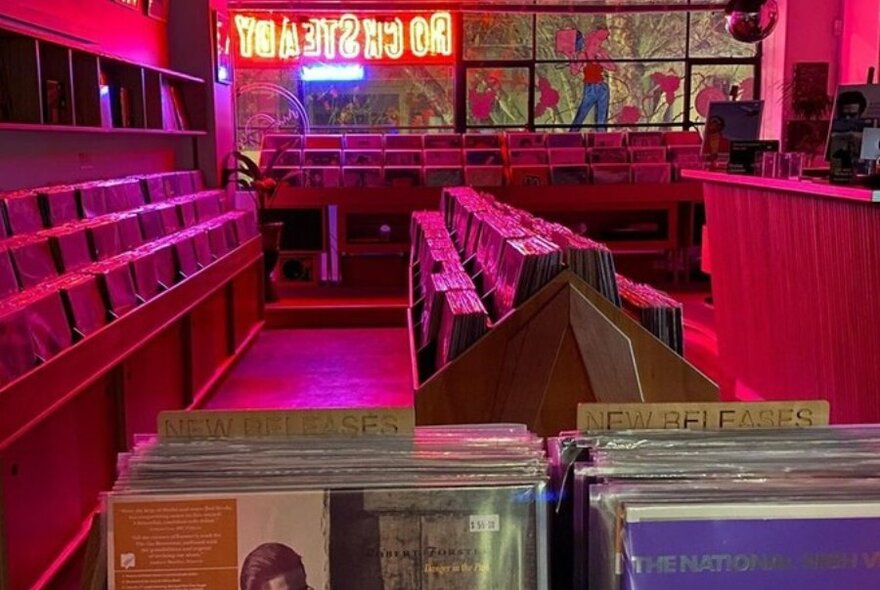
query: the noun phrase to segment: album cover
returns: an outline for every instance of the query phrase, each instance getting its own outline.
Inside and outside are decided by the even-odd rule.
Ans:
[[[880,161],[880,128],[869,128],[864,131],[862,142],[861,159],[864,160]]]
[[[12,260],[6,247],[0,244],[0,300],[18,292],[19,286]]]
[[[116,255],[122,252],[122,244],[117,222],[111,219],[92,220],[86,227],[92,252],[93,258],[98,261],[106,259]]]
[[[576,165],[582,165],[587,162],[586,155],[586,149],[582,147],[571,147],[569,148],[552,148],[548,150],[549,154],[549,161],[551,165],[569,164]]]
[[[475,148],[478,149],[487,149],[500,150],[501,146],[501,136],[495,133],[466,133],[464,136],[464,148],[469,149]]]
[[[132,275],[129,266],[129,262],[136,254],[117,257],[111,260],[97,263],[88,269],[89,274],[93,274],[97,279],[109,311],[113,316],[118,318],[135,309],[138,303],[137,295]]]
[[[47,238],[33,235],[11,238],[6,242],[19,282],[23,289],[37,286],[46,279],[57,276],[57,269],[51,247]]]
[[[385,178],[381,167],[347,167],[343,169],[343,186],[348,187],[381,187],[385,186]]]
[[[22,294],[24,304],[23,309],[26,323],[32,339],[36,356],[44,363],[73,344],[72,333],[60,294],[56,289],[36,289]]]
[[[343,147],[343,136],[335,134],[308,134],[303,137],[304,141],[304,146],[306,150],[341,150]]]
[[[169,235],[182,229],[182,224],[177,206],[170,203],[165,203],[154,206],[159,213],[165,235]]]
[[[637,163],[631,165],[632,183],[668,183],[672,181],[672,165],[665,163]]]
[[[377,150],[381,151],[383,148],[382,134],[347,134],[344,136],[345,150]]]
[[[590,149],[588,155],[590,163],[613,164],[622,164],[628,162],[628,152],[626,148],[620,147],[595,147]]]
[[[76,333],[82,337],[87,336],[107,324],[107,309],[96,279],[93,275],[81,274],[83,275],[70,275],[64,278],[59,285],[59,289],[67,314]]]
[[[185,235],[175,236],[171,244],[174,252],[175,267],[180,277],[185,278],[192,276],[199,270],[199,266],[192,238]]]
[[[549,184],[549,180],[550,168],[545,165],[513,165],[509,167],[510,181],[510,185],[515,186],[543,186]]]
[[[583,185],[590,184],[590,168],[586,165],[583,164],[579,165],[570,165],[564,166],[556,165],[550,167],[551,175],[551,182],[555,185]]]
[[[312,165],[319,161],[336,159],[333,154],[338,154],[338,152],[322,152],[308,151],[304,153],[308,156],[311,155],[310,161],[303,157],[303,151],[296,149],[287,149],[275,156],[273,152],[273,159],[269,159],[274,169],[275,166],[292,167],[297,167],[306,163]]]
[[[469,186],[479,186],[484,187],[501,186],[504,182],[504,166],[465,166],[464,173],[465,183]]]
[[[460,166],[436,167],[428,167],[424,168],[425,186],[459,186],[464,184],[464,169]]]
[[[456,150],[460,151],[463,146],[463,140],[462,135],[455,133],[438,133],[434,134],[425,134],[423,143],[425,150]]]
[[[715,102],[710,103],[704,133],[702,148],[702,154],[714,158],[730,153],[731,141],[755,141],[759,139],[764,105],[763,101],[757,100],[746,101]]]
[[[543,148],[537,149],[522,149],[517,148],[509,150],[508,155],[509,165],[546,165],[548,162],[548,155],[547,150]]]
[[[48,238],[57,265],[61,272],[67,273],[83,267],[92,262],[92,250],[86,230],[82,227],[61,226],[40,233]]]
[[[504,487],[371,490],[334,490],[329,493],[329,520],[330,588],[334,590],[456,590],[467,589],[504,590],[535,590],[539,589],[537,522],[534,488],[527,486]]]
[[[145,240],[152,241],[165,236],[161,213],[152,205],[139,209],[136,213],[139,222],[141,233]]]
[[[213,262],[213,255],[211,249],[209,237],[207,231],[203,228],[194,228],[190,233],[192,238],[197,260],[200,267],[204,268]]]
[[[637,147],[659,147],[664,145],[664,133],[657,131],[642,131],[638,132],[631,132],[627,133],[627,144],[630,148]]]
[[[421,151],[423,148],[423,136],[419,134],[395,134],[391,135],[385,135],[385,150],[410,150]]]
[[[17,301],[0,306],[0,386],[4,386],[31,370],[36,364],[37,355],[25,315],[23,303]]]
[[[314,167],[310,168],[303,168],[302,173],[303,187],[316,188],[334,188],[340,186],[341,176],[341,169],[338,167]]]
[[[303,146],[303,136],[299,135],[267,133],[263,135],[261,149],[266,150],[289,149],[301,149]],[[311,147],[329,149],[338,149],[342,147],[334,145],[335,141],[331,139],[328,145],[311,145],[307,147]],[[309,136],[312,137],[325,137],[323,136]],[[313,139],[312,142],[317,141]]]
[[[462,152],[460,149],[436,149],[434,150],[426,150],[424,153],[425,166],[461,166],[463,161]]]
[[[736,590],[747,588],[788,588],[801,590],[864,589],[875,587],[877,580],[877,550],[875,540],[880,534],[880,506],[876,502],[840,501],[795,502],[783,501],[776,503],[763,502],[718,504],[625,504],[621,534],[623,578],[621,588],[629,590]]]
[[[393,187],[413,187],[421,185],[422,169],[418,167],[386,167],[384,170],[386,184]]]
[[[347,150],[344,154],[345,167],[381,167],[384,162],[384,156],[382,150]]]
[[[157,267],[158,261],[155,251],[148,247],[140,249],[133,253],[129,260],[130,271],[135,285],[135,291],[140,300],[145,302],[150,300],[162,291],[164,285],[160,283],[159,273]],[[170,287],[172,284],[169,284],[164,287]]]
[[[629,147],[630,158],[633,163],[663,163],[667,161],[667,148],[663,146],[657,147]]]
[[[34,233],[44,228],[43,218],[37,193],[25,192],[18,192],[3,196],[3,201],[10,230],[13,235]]]
[[[749,175],[754,174],[755,162],[759,153],[770,152],[779,152],[779,141],[775,140],[763,141],[735,141],[731,142],[729,158],[727,166],[728,173],[735,174],[744,174]]]
[[[198,215],[195,201],[190,198],[185,198],[174,203],[178,211],[178,217],[182,220],[184,228],[192,227],[198,223]]]
[[[342,150],[326,150],[306,149],[303,153],[303,167],[337,167],[341,165],[342,161]]]
[[[509,150],[516,149],[520,149],[539,148],[544,149],[547,136],[543,133],[525,132],[509,132],[505,134],[507,147]]]
[[[39,199],[45,211],[49,227],[53,227],[79,219],[79,214],[76,197],[76,192],[74,188],[69,186],[59,186],[38,190]]]
[[[598,132],[586,134],[589,140],[589,145],[594,148],[617,148],[624,147],[626,134],[622,132]]]
[[[422,163],[422,152],[413,150],[386,150],[384,154],[385,159],[384,160],[386,166],[420,166]]]
[[[702,142],[702,137],[698,131],[668,131],[663,133],[664,141],[664,145],[669,146],[701,146]]]
[[[504,164],[501,149],[465,149],[465,161],[468,166],[500,166]]]
[[[593,184],[625,184],[631,182],[631,166],[628,164],[596,164],[591,167]]]
[[[263,590],[269,587],[275,588],[331,590],[329,547],[329,517],[327,493],[322,491],[243,493],[233,495],[194,495],[112,496],[108,499],[108,590],[123,590],[133,585],[172,589],[182,587],[182,576],[188,587],[199,587],[213,590]],[[192,546],[196,539],[210,539],[210,550],[192,552]],[[354,562],[347,565],[355,572],[364,565]],[[191,555],[184,565],[180,563],[179,555]],[[187,535],[170,532],[181,527],[187,530]],[[156,546],[164,547],[164,551],[155,551]]]
[[[559,133],[547,133],[546,142],[548,148],[580,148],[585,146],[585,138],[583,134],[576,132],[563,132]]]
[[[198,220],[201,223],[208,221],[220,215],[222,211],[221,200],[222,193],[219,191],[202,191],[196,195],[193,199],[195,203]]]

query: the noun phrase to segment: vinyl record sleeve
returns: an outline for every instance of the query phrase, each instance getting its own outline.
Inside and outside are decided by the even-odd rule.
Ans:
[[[37,193],[25,192],[10,194],[2,197],[10,230],[13,235],[20,235],[32,233],[40,230],[44,227],[42,214]]]
[[[623,538],[624,542],[622,590],[702,590],[708,587],[718,590],[739,590],[743,588],[796,588],[800,590],[827,590],[833,588],[871,588],[877,585],[880,559],[875,540],[880,536],[880,503],[844,502],[755,504],[629,505],[625,507]]]

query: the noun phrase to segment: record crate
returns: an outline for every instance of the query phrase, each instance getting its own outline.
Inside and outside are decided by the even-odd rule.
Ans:
[[[449,364],[430,374],[433,352],[428,348],[417,348],[416,327],[419,321],[422,302],[413,298],[413,267],[410,271],[410,304],[408,319],[416,418],[419,425],[508,422],[523,423],[541,436],[552,436],[575,427],[577,404],[593,402],[691,402],[718,401],[718,386],[654,336],[624,311],[617,307],[570,270],[564,270],[523,304],[490,326],[489,332]]]

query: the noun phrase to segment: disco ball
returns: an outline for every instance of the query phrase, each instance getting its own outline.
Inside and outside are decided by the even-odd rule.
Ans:
[[[746,43],[756,43],[768,37],[778,24],[779,12],[777,0],[731,0],[725,9],[726,17],[726,29],[734,39]]]

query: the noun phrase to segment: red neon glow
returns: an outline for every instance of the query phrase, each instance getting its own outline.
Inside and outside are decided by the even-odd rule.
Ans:
[[[395,16],[374,15],[362,17],[349,13],[316,17],[277,13],[235,13],[233,17],[236,43],[235,56],[238,61],[251,65],[279,65],[304,61],[351,60],[375,62],[424,62],[443,63],[453,61],[453,21],[450,12],[441,12],[422,14],[403,14]]]

